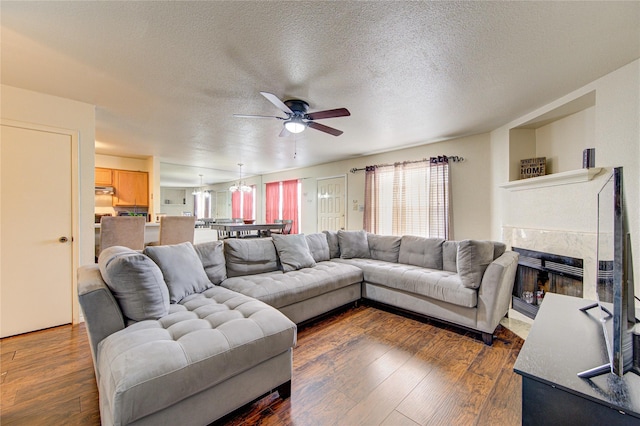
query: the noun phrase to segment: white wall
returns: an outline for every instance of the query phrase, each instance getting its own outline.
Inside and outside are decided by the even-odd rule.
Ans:
[[[364,204],[364,172],[350,173],[351,168],[359,168],[375,164],[408,161],[440,155],[457,156],[465,157],[462,163],[452,163],[450,168],[452,189],[453,231],[451,238],[459,239],[470,238],[489,239],[491,226],[490,215],[490,187],[485,183],[490,180],[491,172],[490,139],[489,134],[482,134],[378,154],[311,167],[290,170],[247,179],[247,184],[255,184],[259,187],[257,204],[260,210],[258,220],[263,222],[265,215],[263,198],[264,184],[271,182],[298,179],[302,179],[302,221],[300,233],[318,232],[317,227],[317,179],[329,177],[346,176],[347,183],[346,222],[347,230],[363,229],[363,213],[352,209],[353,204],[359,206]],[[215,186],[219,191],[229,187],[230,183]]]
[[[4,85],[1,85],[1,115],[4,119],[70,130],[78,133],[79,137],[77,176],[73,176],[78,185],[78,193],[73,195],[77,198],[78,210],[77,214],[78,220],[74,225],[74,243],[77,243],[77,264],[93,263],[94,259],[94,155],[95,133],[95,107],[92,105]],[[76,323],[79,318],[79,308],[75,300],[73,310],[73,319]],[[74,275],[73,290],[76,295],[76,284]],[[44,212],[47,206],[42,206]],[[29,233],[28,228],[23,231]]]
[[[492,199],[492,239],[501,239],[502,226],[595,233],[597,222],[597,194],[612,166],[624,166],[625,191],[624,195],[634,253],[634,269],[640,272],[640,184],[640,131],[639,127],[640,107],[640,59],[629,64],[535,111],[491,132],[491,153],[493,166],[491,175]],[[573,117],[537,131],[543,140],[542,148],[552,156],[562,157],[554,161],[560,171],[581,168],[582,148],[596,147],[596,166],[607,168],[591,182],[534,189],[525,191],[509,191],[498,186],[509,180],[509,130],[570,102],[595,90],[595,106]],[[640,288],[640,280],[636,280],[636,293]],[[567,140],[567,145],[558,141]]]

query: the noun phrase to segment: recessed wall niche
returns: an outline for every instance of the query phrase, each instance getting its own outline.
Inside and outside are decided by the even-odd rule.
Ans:
[[[565,104],[509,130],[509,182],[519,180],[520,170],[520,160],[539,157],[546,157],[546,175],[582,169],[582,153],[585,148],[591,148],[595,146],[595,114],[596,92],[592,91]]]

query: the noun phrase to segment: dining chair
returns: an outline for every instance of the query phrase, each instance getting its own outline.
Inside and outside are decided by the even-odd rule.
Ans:
[[[167,245],[178,244],[186,242],[194,242],[196,218],[195,216],[165,216],[160,219],[159,238],[159,245]]]
[[[274,223],[283,223],[283,228],[280,230],[274,230],[270,232],[273,234],[284,234],[282,235],[290,234],[293,224],[293,220],[283,219],[285,220],[275,220]]]
[[[130,248],[134,250],[144,250],[144,238],[146,218],[141,216],[102,216],[100,223],[100,239],[99,248],[100,252],[109,247],[114,246],[122,246]]]

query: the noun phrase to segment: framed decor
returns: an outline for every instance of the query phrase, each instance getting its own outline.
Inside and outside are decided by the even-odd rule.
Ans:
[[[542,176],[546,175],[546,157],[536,157],[538,158],[524,159],[520,161],[520,179],[525,179],[533,177]]]

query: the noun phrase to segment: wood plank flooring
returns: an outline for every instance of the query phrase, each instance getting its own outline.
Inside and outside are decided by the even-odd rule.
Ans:
[[[519,425],[521,421],[521,379],[511,370],[524,341],[503,327],[498,328],[493,346],[484,345],[478,335],[435,323],[415,320],[369,306],[352,308],[300,329],[298,333],[298,344],[294,351],[294,367],[291,397],[282,401],[275,392],[213,423],[217,425],[425,425]],[[0,425],[99,425],[98,397],[85,326],[64,326],[0,340],[1,356]]]

